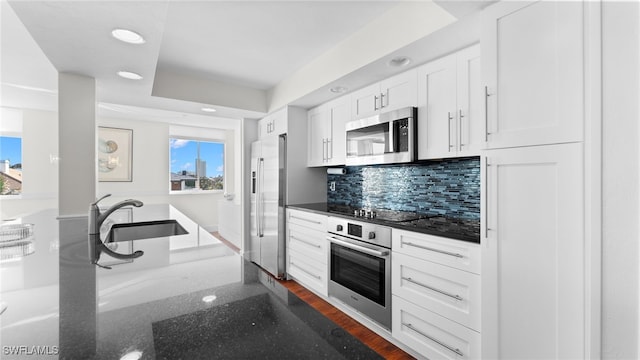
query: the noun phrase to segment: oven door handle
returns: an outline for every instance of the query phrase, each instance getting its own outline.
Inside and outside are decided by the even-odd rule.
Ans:
[[[332,242],[345,247],[362,252],[366,254],[378,257],[383,257],[388,256],[390,250],[375,250],[370,248],[355,244],[342,240],[336,238],[328,235],[327,240]]]

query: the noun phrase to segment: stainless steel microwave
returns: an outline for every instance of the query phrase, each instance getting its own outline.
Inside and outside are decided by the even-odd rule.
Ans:
[[[346,123],[346,165],[360,165],[406,163],[417,159],[417,107],[407,107]]]

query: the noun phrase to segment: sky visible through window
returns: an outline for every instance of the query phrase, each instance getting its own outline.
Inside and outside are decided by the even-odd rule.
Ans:
[[[178,173],[184,170],[195,173],[196,168],[197,148],[198,141],[187,140],[183,139],[170,139],[171,157],[171,173]],[[222,143],[199,141],[200,145],[200,159],[206,162],[206,177],[215,177],[224,174],[224,144]]]
[[[0,136],[0,160],[9,160],[11,166],[16,165],[14,164],[22,163],[21,138],[15,137]]]

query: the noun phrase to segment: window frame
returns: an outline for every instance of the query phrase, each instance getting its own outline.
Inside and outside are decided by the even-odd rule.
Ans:
[[[227,186],[227,175],[226,177],[227,169],[226,163],[227,151],[227,145],[225,139],[200,137],[180,135],[168,135],[168,142],[169,158],[168,165],[169,169],[168,173],[169,177],[168,186],[170,195],[183,195],[206,194],[210,194],[225,193]],[[170,144],[173,139],[193,141],[199,142],[217,143],[222,145],[223,149],[222,165],[223,167],[223,189],[204,190],[197,188],[185,190],[172,190],[171,185],[171,163],[172,159],[171,154],[172,149]],[[199,149],[200,145],[198,143],[197,160],[200,160],[200,153]],[[196,174],[198,166],[196,162]],[[199,177],[195,179],[198,181]]]
[[[21,159],[20,163],[22,166],[21,170],[22,176],[21,182],[22,186],[19,194],[0,194],[0,199],[4,200],[17,199],[22,199],[24,191],[24,137],[22,132],[14,131],[0,131],[0,137],[5,137],[20,138],[20,147]],[[0,159],[1,161],[6,159]]]

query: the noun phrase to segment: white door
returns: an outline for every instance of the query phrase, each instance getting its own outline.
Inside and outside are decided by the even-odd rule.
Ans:
[[[484,210],[482,248],[482,359],[583,359],[585,354],[585,260],[583,212],[583,149],[580,143],[486,151],[485,190],[483,194]]]
[[[481,39],[484,84],[487,88],[486,108],[487,144],[488,148],[501,148],[514,146],[535,145],[579,141],[583,140],[584,94],[584,35],[584,3],[579,1],[507,2],[498,3],[484,10]]]
[[[456,55],[450,55],[427,64],[418,69],[418,159],[438,158],[455,156],[455,134],[456,125],[454,120],[456,116]]]

